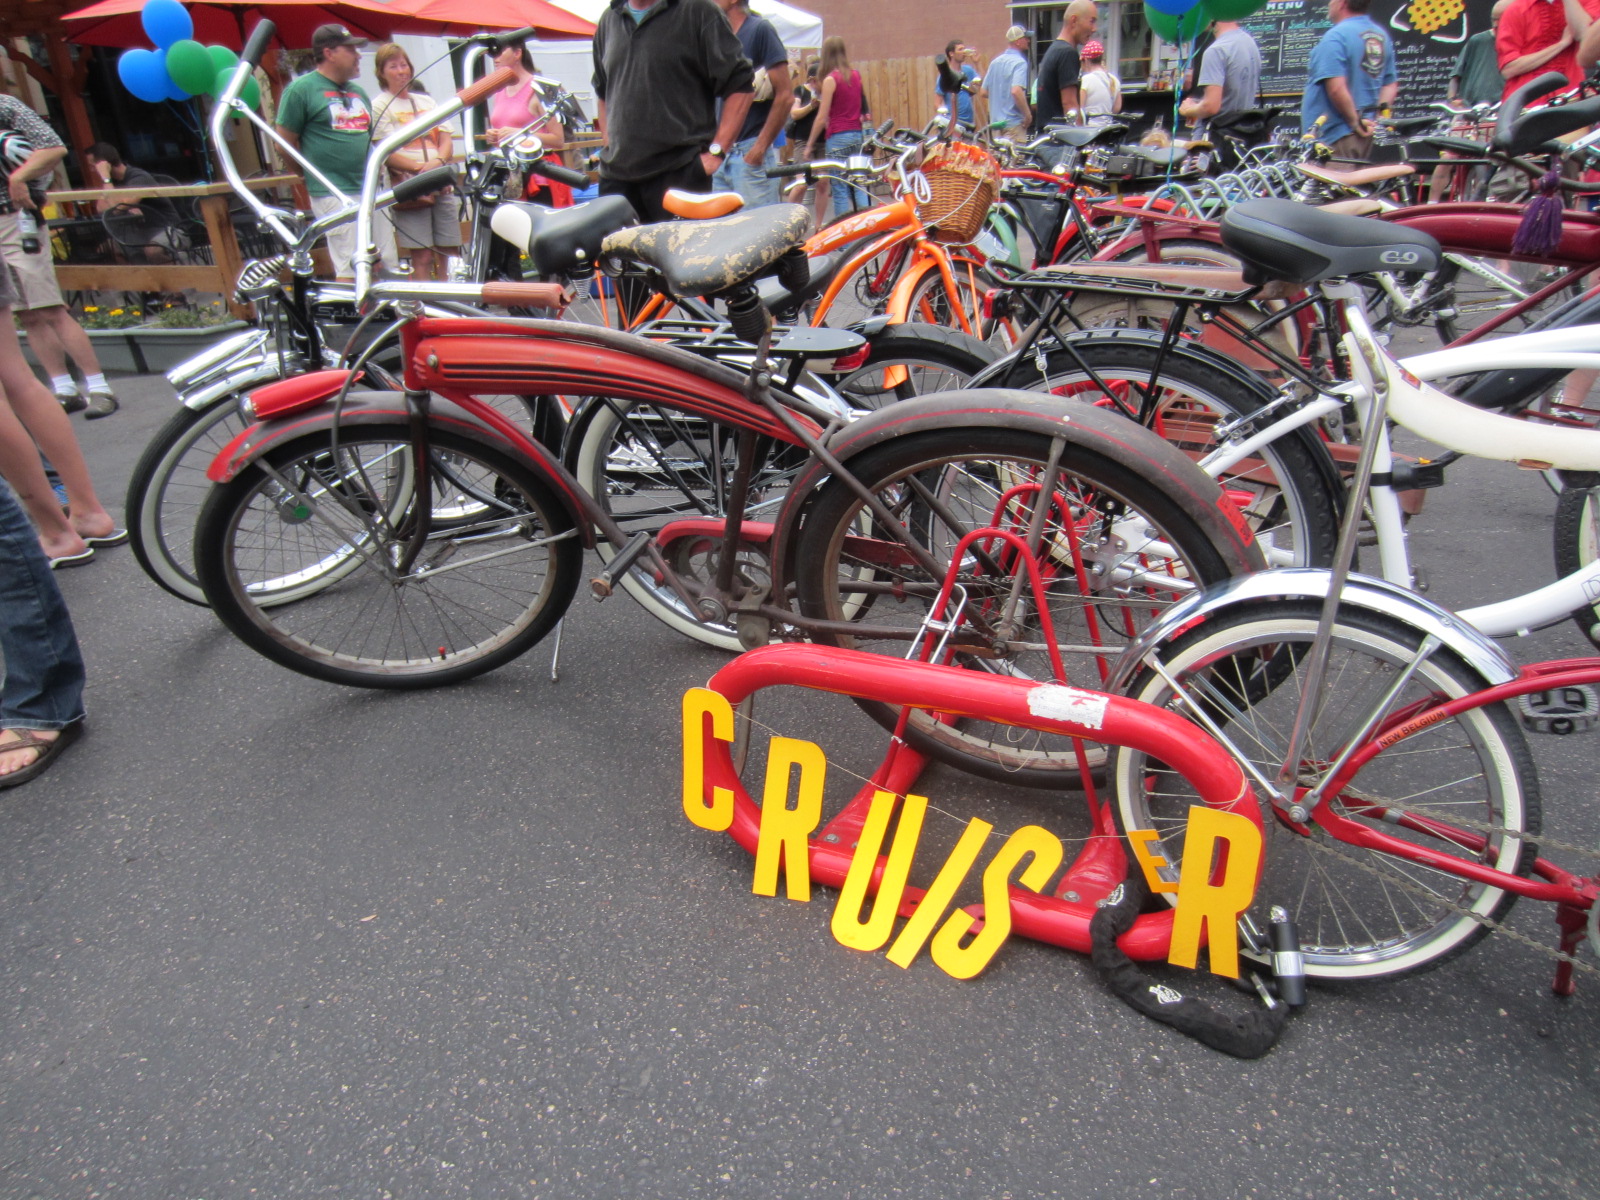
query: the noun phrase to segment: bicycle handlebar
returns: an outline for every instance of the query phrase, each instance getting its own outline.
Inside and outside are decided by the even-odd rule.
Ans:
[[[512,67],[501,67],[476,82],[458,90],[456,95],[464,107],[473,107],[495,92],[514,82],[518,76]]]
[[[275,23],[269,19],[262,18],[252,30],[241,55],[241,59],[249,64],[249,68],[253,71],[259,64],[262,56],[275,33]]]
[[[492,282],[483,284],[481,289],[482,303],[498,307],[563,308],[572,302],[573,294],[565,285],[557,283],[515,282]]]
[[[582,188],[588,186],[589,178],[587,174],[569,168],[562,164],[552,162],[546,159],[541,159],[530,164],[528,169],[554,181],[576,188]]]
[[[829,165],[828,160],[817,160],[813,162],[782,164],[766,169],[765,176],[772,179],[791,177],[801,175],[809,175],[814,166]],[[842,169],[845,165],[839,162],[838,166]]]
[[[417,174],[394,186],[392,190],[394,204],[399,204],[439,190],[455,182],[456,177],[454,168],[449,164],[444,164]]]

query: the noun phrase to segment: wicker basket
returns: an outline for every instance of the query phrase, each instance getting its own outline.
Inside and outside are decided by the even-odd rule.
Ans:
[[[929,186],[930,199],[916,205],[919,220],[931,229],[930,237],[941,243],[959,245],[971,242],[981,230],[999,190],[1000,171],[996,160],[980,147],[965,142],[935,146],[926,156],[921,171]]]

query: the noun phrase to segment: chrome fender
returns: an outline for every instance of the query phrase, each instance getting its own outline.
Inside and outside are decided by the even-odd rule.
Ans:
[[[1234,578],[1185,598],[1164,611],[1122,653],[1105,685],[1105,691],[1124,693],[1147,656],[1165,642],[1192,627],[1238,605],[1277,599],[1326,599],[1332,577],[1329,571],[1311,568],[1281,568]],[[1373,577],[1350,574],[1339,604],[1394,618],[1426,634],[1435,636],[1492,685],[1508,682],[1520,674],[1498,643],[1444,608],[1396,584]]]
[[[263,355],[244,360],[230,367],[226,372],[179,392],[179,403],[192,411],[203,411],[233,395],[241,402],[247,393],[281,378],[280,363],[276,355]]]
[[[204,407],[188,403],[188,393],[197,389],[211,390],[216,381],[238,371],[243,371],[267,358],[276,358],[269,351],[270,331],[251,329],[234,334],[207,348],[169,371],[166,376],[188,408]]]
[[[325,436],[336,426],[342,430],[381,425],[406,425],[411,419],[403,392],[351,391],[339,412],[327,404],[282,420],[259,422],[246,428],[216,455],[207,471],[207,477],[216,484],[229,482],[266,454],[290,441],[309,436]],[[429,409],[429,426],[461,435],[509,457],[521,460],[549,487],[559,503],[567,509],[587,549],[594,547],[595,533],[585,513],[580,486],[558,460],[541,443],[515,444],[476,416],[444,398],[435,396]]]

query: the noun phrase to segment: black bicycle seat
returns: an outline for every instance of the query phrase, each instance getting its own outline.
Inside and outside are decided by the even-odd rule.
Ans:
[[[1327,279],[1383,271],[1427,272],[1438,268],[1442,257],[1439,243],[1431,235],[1374,219],[1334,214],[1290,200],[1262,199],[1236,205],[1223,216],[1220,226],[1223,243],[1244,260],[1246,282],[1257,284],[1273,280],[1305,284]]]
[[[1543,143],[1600,122],[1600,96],[1563,104],[1552,104],[1527,113],[1522,110],[1525,105],[1543,96],[1566,87],[1568,82],[1561,73],[1552,71],[1523,84],[1502,102],[1492,142],[1494,149],[1515,157],[1540,149]]]
[[[527,254],[539,276],[545,276],[592,270],[607,235],[636,222],[637,217],[630,203],[622,196],[604,196],[568,208],[555,209],[524,202],[510,202],[497,206],[491,218],[491,226],[497,234]]]
[[[1424,145],[1430,148],[1470,157],[1485,157],[1490,150],[1487,145],[1464,138],[1441,135],[1431,135],[1418,140]]]
[[[1395,132],[1404,137],[1408,137],[1425,129],[1431,128],[1438,123],[1438,118],[1431,116],[1421,116],[1408,118],[1395,118],[1388,121],[1387,125]]]
[[[1126,152],[1165,168],[1179,166],[1188,153],[1187,148],[1176,146],[1158,147],[1157,146],[1127,146]]]
[[[776,275],[763,278],[757,285],[757,292],[764,305],[775,314],[781,313],[788,307],[796,305],[824,292],[847,257],[858,245],[853,243],[816,257],[808,257],[809,273],[806,283],[797,290],[791,291]]]
[[[810,218],[806,207],[795,204],[775,204],[744,211],[719,219],[657,223],[618,230],[605,238],[603,252],[638,262],[658,270],[673,293],[680,296],[716,296],[752,278],[805,241]]]
[[[1117,124],[1093,126],[1066,125],[1049,127],[1046,132],[1058,144],[1081,148],[1099,140],[1106,139],[1126,133],[1128,126]]]

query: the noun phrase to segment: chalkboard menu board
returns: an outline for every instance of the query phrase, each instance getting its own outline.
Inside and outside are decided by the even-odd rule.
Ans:
[[[1428,103],[1444,100],[1452,70],[1468,35],[1488,28],[1491,0],[1465,0],[1464,8],[1445,24],[1425,34],[1413,27],[1413,17],[1429,19],[1415,12],[1424,5],[1436,11],[1456,8],[1454,0],[1410,0],[1398,4],[1393,0],[1374,0],[1369,16],[1393,38],[1401,87],[1395,110],[1402,115],[1425,111]],[[1263,59],[1261,88],[1263,95],[1281,104],[1287,98],[1296,104],[1306,85],[1310,53],[1330,25],[1326,3],[1309,0],[1268,0],[1266,7],[1243,22],[1259,44]]]

